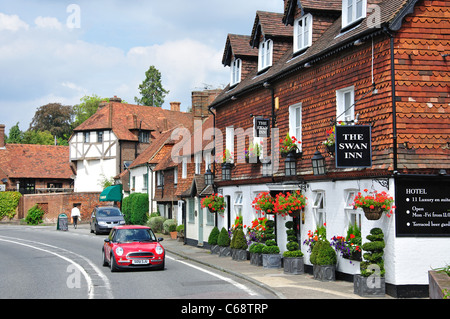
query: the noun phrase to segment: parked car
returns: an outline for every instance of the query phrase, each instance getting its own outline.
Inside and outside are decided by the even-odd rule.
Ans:
[[[104,244],[102,250],[103,262],[103,266],[109,266],[112,272],[123,269],[151,268],[164,270],[165,264],[165,251],[160,242],[164,238],[157,238],[151,228],[145,226],[129,225],[117,226],[113,227],[108,237],[104,240]]]
[[[123,215],[118,207],[110,206],[98,206],[94,208],[94,209],[91,215],[90,224],[90,229],[91,233],[99,234],[100,233],[109,233],[114,226],[125,225],[125,221]]]

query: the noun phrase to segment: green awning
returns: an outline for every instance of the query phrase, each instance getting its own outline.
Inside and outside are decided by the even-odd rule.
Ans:
[[[102,201],[122,201],[122,185],[121,184],[117,185],[110,186],[103,190],[100,195],[99,200]]]

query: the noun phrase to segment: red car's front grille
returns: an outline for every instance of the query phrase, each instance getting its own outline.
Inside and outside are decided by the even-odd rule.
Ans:
[[[133,253],[128,253],[127,256],[129,258],[153,258],[154,254],[150,252],[131,252]]]

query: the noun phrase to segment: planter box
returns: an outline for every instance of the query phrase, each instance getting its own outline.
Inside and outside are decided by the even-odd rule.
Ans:
[[[443,272],[435,271],[428,271],[429,285],[429,298],[432,299],[442,299],[444,298],[444,294],[443,289],[447,289],[446,295],[450,294],[450,276]]]
[[[231,248],[229,247],[220,247],[219,252],[219,257],[227,257],[231,256]]]
[[[232,259],[238,261],[246,261],[247,259],[247,250],[239,249],[232,249],[231,252]]]
[[[354,293],[362,297],[383,297],[385,294],[385,277],[378,277],[374,276],[364,277],[360,275],[354,275]]]
[[[262,254],[263,266],[265,268],[281,268],[281,255],[279,254]]]
[[[220,248],[220,246],[216,245],[212,245],[210,248],[211,254],[219,254]]]
[[[263,254],[257,253],[251,253],[250,256],[250,264],[257,266],[263,266],[262,255]]]
[[[296,275],[305,273],[304,272],[304,258],[302,257],[284,257],[283,260],[284,269],[284,273],[288,274],[292,274]]]
[[[313,265],[313,271],[314,279],[321,281],[335,281],[335,275],[336,265]]]

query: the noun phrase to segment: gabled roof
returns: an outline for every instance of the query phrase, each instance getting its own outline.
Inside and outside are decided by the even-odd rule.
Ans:
[[[257,11],[252,31],[250,43],[252,47],[258,47],[261,35],[265,38],[271,39],[276,38],[280,38],[292,39],[293,32],[292,30],[292,26],[287,26],[282,23],[283,13],[277,13],[261,11]]]
[[[258,55],[258,49],[250,47],[250,36],[233,34],[228,34],[222,60],[222,64],[225,66],[230,66],[233,57],[237,58],[246,59],[257,59]]]
[[[131,131],[140,129],[142,130],[151,131],[154,138],[164,131],[180,124],[188,128],[192,127],[193,116],[191,113],[187,113],[163,109],[159,107],[154,107],[112,102],[101,108],[86,121],[73,130],[74,132],[83,131],[88,131],[106,129],[111,129],[119,140],[138,141],[138,136]]]
[[[6,144],[5,149],[0,149],[0,169],[10,178],[29,178],[52,179],[70,179],[74,172],[71,170],[69,158],[69,146],[63,146],[41,145],[21,144]]]
[[[304,12],[323,12],[328,14],[339,15],[341,10],[342,4],[342,0],[289,0],[285,1],[285,5],[284,14],[282,19],[284,24],[293,24],[295,15],[298,9]]]

